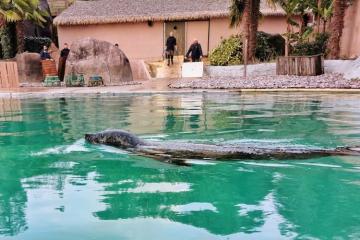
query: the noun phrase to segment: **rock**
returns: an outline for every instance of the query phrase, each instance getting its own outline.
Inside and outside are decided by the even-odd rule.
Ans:
[[[70,48],[71,50],[67,59],[66,65],[65,76],[73,74],[84,74],[86,86],[90,78],[90,77],[95,75],[102,77],[105,85],[120,85],[126,82],[133,81],[132,73],[129,61],[125,54],[120,49],[109,42],[97,40],[92,38],[85,38],[74,42],[73,43]]]
[[[40,83],[44,80],[42,72],[42,67],[40,58],[40,54],[36,53],[33,53],[26,52],[16,55],[16,59],[18,67],[19,77],[20,83]]]
[[[59,60],[60,56],[60,51],[53,42],[52,42],[48,50],[52,58],[52,60],[53,58],[56,64],[56,69],[58,69]]]
[[[180,79],[174,82],[169,85],[170,88],[200,88],[205,89],[209,88],[218,89],[229,89],[233,88],[240,89],[246,89],[250,88],[257,89],[272,89],[281,88],[285,89],[290,88],[338,88],[347,89],[351,88],[356,89],[360,89],[360,81],[355,80],[351,81],[344,78],[342,74],[333,73],[317,76],[294,76],[278,75],[256,76],[250,76],[246,78],[240,77],[235,78],[227,77],[218,77],[214,78],[210,77],[205,77],[201,79]]]
[[[345,72],[344,77],[344,78],[349,80],[354,79],[360,80],[360,57],[358,58],[349,64],[348,70]]]

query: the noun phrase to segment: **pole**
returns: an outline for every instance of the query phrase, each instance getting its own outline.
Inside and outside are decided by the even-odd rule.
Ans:
[[[248,40],[246,37],[244,44],[244,73],[243,71],[244,75],[244,78],[247,78],[247,71],[248,55]]]

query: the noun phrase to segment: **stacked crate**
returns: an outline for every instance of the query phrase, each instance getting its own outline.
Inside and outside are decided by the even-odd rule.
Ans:
[[[56,67],[56,64],[54,60],[43,60],[41,61],[42,65],[43,74],[45,78],[44,82],[44,86],[51,87],[56,86],[60,86],[61,84],[58,75]]]

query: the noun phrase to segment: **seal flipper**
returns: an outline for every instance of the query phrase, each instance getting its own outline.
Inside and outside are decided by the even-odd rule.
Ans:
[[[351,147],[342,147],[335,149],[336,153],[339,155],[345,155],[360,156],[360,146],[355,146]]]
[[[171,155],[161,153],[151,154],[141,153],[139,155],[157,160],[158,161],[162,162],[179,166],[192,166],[192,164],[188,163],[186,159],[177,158],[171,157]]]

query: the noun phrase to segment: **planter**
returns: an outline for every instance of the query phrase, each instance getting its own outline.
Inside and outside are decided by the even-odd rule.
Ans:
[[[324,59],[322,55],[314,55],[312,56],[297,56],[279,57],[277,58],[276,71],[277,75],[287,75],[308,76],[315,76],[319,75],[324,74]]]

